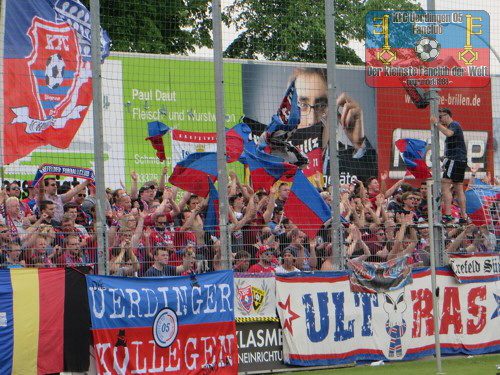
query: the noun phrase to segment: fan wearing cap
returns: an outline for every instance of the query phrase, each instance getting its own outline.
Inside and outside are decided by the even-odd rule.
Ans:
[[[276,272],[279,273],[300,272],[300,270],[299,269],[295,267],[294,262],[295,264],[295,257],[291,248],[289,247],[284,250],[282,264],[276,268]]]
[[[156,196],[157,190],[157,188],[153,180],[150,182],[146,182],[139,190],[139,199],[147,210]]]
[[[271,248],[266,245],[262,245],[257,253],[257,257],[260,261],[249,268],[248,272],[253,273],[260,273],[265,272],[269,273],[271,272],[275,272],[275,268],[272,265],[272,261],[273,253]]]
[[[36,192],[34,188],[33,186],[32,188],[33,181],[28,181],[27,186],[27,188],[28,196],[20,201],[26,204],[27,204],[32,211],[36,203],[35,199],[36,197]]]

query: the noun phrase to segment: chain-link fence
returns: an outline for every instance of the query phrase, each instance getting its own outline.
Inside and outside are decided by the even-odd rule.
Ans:
[[[429,210],[426,176],[408,177],[401,140],[416,139],[425,143],[419,158],[430,175],[432,134],[430,108],[417,109],[408,90],[367,85],[364,66],[368,13],[373,10],[368,2],[335,1],[333,24],[325,19],[325,4],[316,2],[240,1],[222,3],[222,25],[212,24],[214,4],[204,1],[191,3],[126,0],[121,2],[101,1],[100,8],[102,66],[101,70],[102,98],[92,98],[90,16],[88,2],[4,2],[2,85],[3,137],[1,263],[9,267],[31,266],[37,267],[91,264],[98,273],[99,246],[112,275],[177,275],[232,267],[238,271],[343,270],[350,258],[382,263],[407,254],[417,266],[429,266],[430,232],[440,227],[436,250],[445,265],[448,253],[497,252],[496,240],[499,228],[495,171],[497,76],[485,87],[441,89],[436,105],[450,109],[451,116],[462,125],[466,150],[465,187],[475,178],[487,187],[462,194],[458,185],[433,206],[445,203],[442,216],[439,207]],[[94,102],[102,109],[103,148],[96,149]],[[387,1],[382,4],[387,9],[419,9],[419,3]],[[93,181],[91,170],[102,164],[105,179]],[[222,47],[214,56],[212,38],[221,37]],[[104,241],[97,230],[100,222],[106,234]],[[439,140],[444,155],[445,133]],[[98,196],[99,185],[106,196]]]

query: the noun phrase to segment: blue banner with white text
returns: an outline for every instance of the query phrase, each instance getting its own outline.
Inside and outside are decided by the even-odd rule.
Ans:
[[[173,372],[185,374],[236,374],[238,369],[236,330],[234,315],[234,284],[232,271],[220,271],[207,274],[177,277],[153,278],[135,278],[96,276],[87,276],[87,286],[97,367],[99,372],[109,374],[160,373]]]

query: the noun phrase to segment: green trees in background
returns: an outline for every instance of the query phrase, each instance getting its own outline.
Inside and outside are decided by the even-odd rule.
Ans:
[[[325,35],[325,7],[323,1],[309,0],[235,0],[223,9],[225,23],[237,31],[237,36],[225,51],[225,56],[233,58],[313,62],[326,62]],[[197,47],[212,47],[211,1],[204,0],[101,0],[101,25],[108,33],[113,42],[112,50],[126,52],[172,54],[186,54],[194,52]],[[372,10],[402,10],[421,9],[416,0],[335,0],[335,24],[337,47],[337,62],[345,64],[362,64],[361,60],[348,45],[350,40],[363,41],[365,37],[365,15]],[[89,0],[83,0],[88,7]]]

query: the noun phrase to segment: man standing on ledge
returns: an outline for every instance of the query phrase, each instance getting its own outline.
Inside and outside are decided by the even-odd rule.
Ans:
[[[467,224],[466,201],[463,185],[464,178],[467,165],[467,149],[465,144],[463,131],[459,123],[453,120],[451,110],[447,108],[439,108],[439,123],[435,117],[431,118],[432,123],[437,126],[440,132],[446,136],[444,158],[442,167],[443,171],[442,182],[442,192],[443,202],[445,206],[445,215],[443,219],[444,224],[452,221],[451,210],[452,197],[451,186],[453,185],[458,200],[461,216],[459,224]]]

